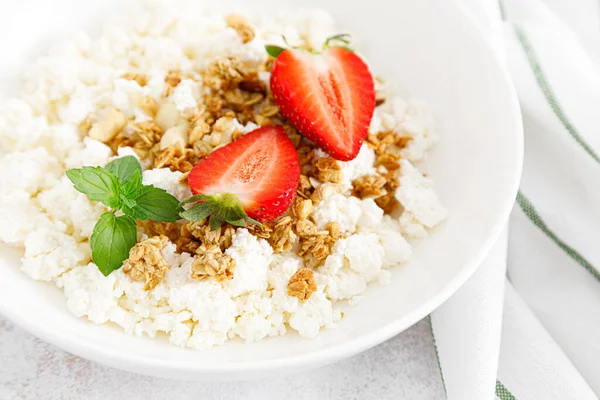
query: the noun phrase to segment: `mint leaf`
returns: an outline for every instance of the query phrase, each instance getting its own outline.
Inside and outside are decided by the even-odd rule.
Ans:
[[[265,48],[266,51],[271,57],[276,58],[286,49],[275,45],[266,45]]]
[[[142,172],[142,168],[138,160],[133,156],[125,156],[116,159],[112,161],[106,165],[105,170],[112,173],[117,176],[121,184],[125,184],[137,172],[139,172],[141,177]]]
[[[106,212],[101,217],[96,224],[90,240],[93,260],[103,275],[107,276],[112,272],[122,267],[124,261],[129,258],[129,251],[137,242],[137,233],[135,221],[131,218],[127,216],[122,216],[116,217],[112,212]]]
[[[142,186],[134,197],[129,199],[135,202],[135,206],[126,206],[123,210],[125,214],[137,220],[145,220],[150,219],[159,222],[175,222],[181,218],[179,214],[181,210],[178,199],[164,190],[151,186]]]
[[[115,210],[122,208],[122,202],[120,198],[120,185],[117,176],[110,172],[106,171],[100,167],[83,167],[66,171],[66,175],[74,185],[75,189],[82,193],[86,194],[91,201],[98,201]]]
[[[122,194],[125,198],[130,199],[134,198],[142,187],[142,175],[141,170],[136,170],[132,176],[126,181],[122,185]]]

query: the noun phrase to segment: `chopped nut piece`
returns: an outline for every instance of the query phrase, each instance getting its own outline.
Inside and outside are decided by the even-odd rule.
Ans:
[[[289,296],[297,297],[299,300],[304,301],[308,300],[315,291],[317,291],[317,287],[316,283],[314,279],[314,272],[309,268],[301,268],[292,276],[288,282],[287,291]]]
[[[386,184],[386,180],[384,177],[377,175],[367,175],[369,176],[364,176],[357,179],[352,182],[353,186],[352,194],[357,197],[363,199],[369,197],[374,197],[379,196],[383,194],[383,188]]]
[[[268,240],[272,247],[275,253],[280,253],[284,251],[290,251],[294,242],[295,242],[297,238],[296,234],[292,231],[293,225],[293,219],[288,216],[286,217],[280,217],[275,223],[274,230]]]
[[[143,87],[147,84],[149,79],[147,75],[139,73],[135,73],[129,72],[122,75],[122,79],[132,80],[136,81],[139,85]]]
[[[103,120],[100,121],[93,124],[88,134],[90,138],[106,143],[112,139],[125,127],[127,120],[123,113],[111,107],[106,114]]]
[[[163,258],[161,251],[166,245],[168,240],[167,236],[154,236],[135,245],[130,251],[130,257],[123,264],[123,272],[130,275],[132,280],[144,282],[144,290],[148,291],[156,287],[164,277],[169,267],[169,266]]]
[[[226,21],[227,25],[235,30],[243,43],[247,43],[253,40],[255,36],[254,29],[249,25],[247,21],[243,16],[235,14],[231,14],[226,17]]]
[[[169,103],[165,103],[160,106],[158,111],[156,114],[155,121],[158,125],[164,131],[178,124],[180,119],[180,114],[178,110],[174,104]]]
[[[329,183],[325,183],[316,188],[311,196],[311,200],[315,203],[325,200],[334,194],[338,194],[343,193],[345,187]]]
[[[305,199],[298,197],[293,202],[291,210],[293,215],[300,220],[308,218],[313,211],[313,202],[309,199]]]
[[[235,260],[228,255],[223,253],[218,245],[202,245],[196,250],[197,256],[193,262],[191,268],[191,278],[199,280],[204,280],[213,277],[218,281],[225,281],[233,278],[233,269],[235,266]]]
[[[314,170],[314,175],[319,181],[324,182],[340,183],[342,180],[342,175],[341,168],[338,162],[334,159],[330,157],[324,157],[317,159],[313,164]]]
[[[163,150],[169,147],[173,147],[182,152],[183,152],[187,145],[188,141],[188,124],[184,123],[170,128],[165,132],[160,141],[160,149]]]

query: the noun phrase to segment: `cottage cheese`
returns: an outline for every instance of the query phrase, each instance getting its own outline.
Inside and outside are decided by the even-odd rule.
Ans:
[[[259,16],[251,20],[257,38],[244,45],[235,31],[226,25],[223,13],[205,11],[198,2],[177,2],[177,7],[167,0],[119,14],[96,40],[81,32],[32,64],[26,73],[23,98],[1,102],[0,122],[0,242],[23,249],[22,270],[33,279],[51,282],[64,291],[67,307],[75,315],[99,324],[114,322],[130,335],[155,337],[162,332],[173,345],[199,349],[212,347],[236,338],[250,342],[295,331],[307,339],[317,336],[322,329],[333,329],[342,316],[338,301],[349,300],[352,305],[363,297],[369,283],[387,284],[392,277],[389,269],[407,262],[413,253],[407,238],[422,238],[445,218],[446,212],[436,196],[431,183],[415,166],[437,141],[434,121],[424,104],[399,98],[388,84],[377,83],[377,91],[385,94],[386,102],[376,109],[369,131],[373,133],[394,130],[413,138],[402,152],[400,186],[395,194],[405,210],[398,216],[384,215],[373,199],[359,199],[350,195],[353,180],[376,173],[374,151],[364,144],[355,160],[339,163],[343,179],[326,199],[316,204],[311,217],[320,230],[335,221],[343,234],[321,266],[290,252],[275,254],[268,242],[251,234],[247,229],[236,229],[226,254],[236,261],[233,280],[222,282],[210,279],[200,281],[190,278],[194,255],[178,252],[171,241],[160,252],[170,267],[162,281],[153,289],[145,292],[143,282],[134,281],[120,269],[105,277],[92,262],[89,241],[96,221],[108,209],[74,190],[64,170],[89,165],[104,166],[117,157],[138,156],[131,147],[119,147],[116,157],[107,145],[88,137],[81,139],[78,126],[90,115],[101,117],[113,107],[138,123],[150,119],[139,107],[138,100],[143,96],[160,98],[165,89],[165,76],[171,69],[179,69],[184,77],[166,99],[182,114],[197,106],[205,89],[198,71],[219,56],[235,56],[255,67],[265,60],[264,43],[283,44],[282,33],[292,45],[306,40],[315,47],[337,31],[331,15],[317,10]],[[182,173],[165,169],[150,169],[150,161],[142,159],[143,183],[164,189],[181,200],[192,195],[188,186],[182,182]],[[288,281],[302,267],[315,265],[316,290],[305,302],[287,294]],[[225,132],[219,132],[227,143],[235,132],[247,133],[258,127],[253,123],[242,124],[235,118]],[[148,77],[146,85],[122,77],[134,65]],[[258,78],[268,84],[270,74],[261,70]],[[316,157],[326,157],[326,153],[318,151]],[[212,132],[203,140],[211,141]]]

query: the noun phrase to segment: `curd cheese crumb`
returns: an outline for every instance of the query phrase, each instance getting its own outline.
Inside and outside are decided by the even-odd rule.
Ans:
[[[325,230],[328,223],[334,222],[338,224],[341,231],[345,233],[352,233],[356,231],[356,226],[361,216],[362,211],[361,206],[361,201],[354,197],[348,197],[341,194],[334,194],[323,201],[316,204],[312,213],[312,217],[320,230]]]
[[[413,214],[415,219],[428,228],[434,227],[447,217],[447,212],[438,199],[436,194],[433,188],[431,179],[425,177],[407,160],[401,160],[400,185],[396,191],[396,197],[405,210]]]
[[[232,295],[240,295],[252,291],[259,291],[264,290],[267,286],[267,275],[273,254],[273,250],[267,241],[263,239],[259,239],[254,236],[246,229],[242,228],[237,230],[232,239],[232,245],[224,253],[229,256],[235,261],[234,278],[226,283],[223,287]]]
[[[43,228],[33,231],[27,235],[24,242],[25,250],[25,254],[22,260],[22,270],[34,279],[44,281],[50,281],[55,279],[64,273],[74,268],[87,264],[91,259],[91,251],[88,243],[79,243],[71,236],[64,233],[66,226],[61,223],[55,223],[52,228]]]

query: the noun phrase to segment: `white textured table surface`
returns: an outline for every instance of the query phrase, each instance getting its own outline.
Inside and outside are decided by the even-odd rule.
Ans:
[[[442,400],[444,395],[427,320],[423,321],[389,341],[363,354],[327,367],[289,377],[250,382],[228,383],[189,383],[146,377],[102,366],[74,356],[41,341],[0,317],[0,400],[86,400],[90,399],[107,400],[118,399],[139,400],[158,399],[197,400],[245,400],[296,399],[319,400],[339,399],[348,400]]]

